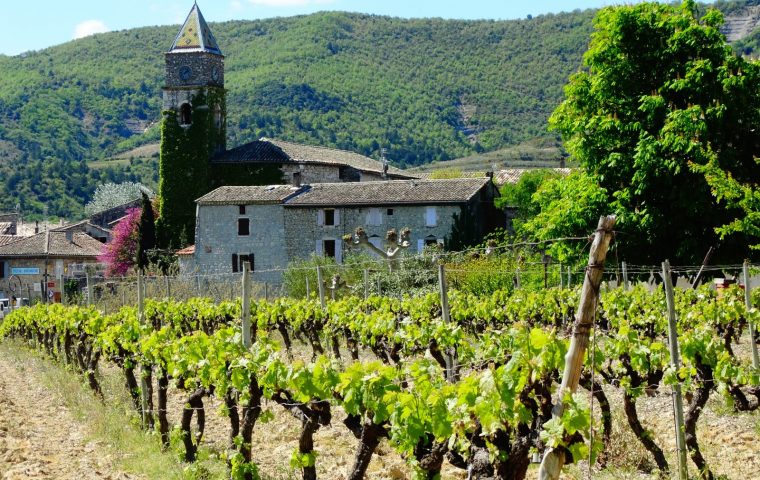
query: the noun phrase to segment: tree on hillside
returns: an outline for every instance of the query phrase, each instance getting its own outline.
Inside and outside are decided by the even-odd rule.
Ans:
[[[757,129],[760,106],[760,76],[757,65],[734,55],[719,30],[723,18],[719,11],[711,10],[698,19],[694,1],[686,1],[680,6],[651,3],[602,9],[598,14],[590,47],[584,58],[586,69],[572,76],[566,89],[566,99],[551,116],[550,125],[562,134],[566,147],[579,161],[591,179],[606,192],[606,204],[588,216],[590,222],[603,213],[616,213],[621,234],[617,238],[620,257],[632,262],[656,263],[668,258],[674,263],[691,264],[699,263],[710,245],[715,245],[722,260],[737,260],[746,254],[747,238],[740,234],[720,237],[715,228],[734,222],[744,213],[732,202],[717,202],[705,177],[704,165],[714,165],[718,172],[727,172],[740,181],[760,178],[760,165],[753,159],[759,153],[760,133]],[[593,224],[579,225],[572,223],[562,234],[575,234],[593,229]]]
[[[99,185],[96,190],[91,201],[86,204],[85,209],[86,214],[91,215],[118,206],[125,204],[140,198],[141,194],[153,194],[150,190],[142,185],[134,182],[114,183],[109,182]]]
[[[103,246],[102,254],[97,259],[102,263],[106,265],[106,276],[122,276],[126,275],[130,268],[135,265],[137,247],[138,243],[138,232],[141,214],[141,209],[138,208],[128,209],[126,216],[117,224],[112,233],[112,240]]]

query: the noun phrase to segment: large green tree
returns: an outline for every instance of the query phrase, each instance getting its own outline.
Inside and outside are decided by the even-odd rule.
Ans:
[[[631,262],[656,263],[668,258],[676,264],[698,264],[710,245],[715,245],[722,260],[738,260],[747,253],[748,240],[742,231],[720,237],[716,229],[742,216],[744,212],[731,203],[717,201],[705,177],[704,165],[714,165],[714,172],[729,172],[733,178],[760,179],[760,168],[754,159],[759,146],[760,76],[758,66],[735,55],[719,30],[724,17],[713,9],[698,19],[695,2],[686,1],[680,6],[652,3],[606,8],[597,15],[590,48],[584,57],[584,69],[571,77],[566,89],[566,99],[551,116],[550,125],[562,134],[567,149],[577,158],[588,175],[607,195],[606,204],[591,219],[603,213],[617,213],[620,233],[617,237],[620,256]],[[590,223],[580,229],[587,232],[594,226]]]

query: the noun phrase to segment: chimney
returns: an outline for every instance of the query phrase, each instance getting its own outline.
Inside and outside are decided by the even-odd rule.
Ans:
[[[39,233],[39,221],[35,221],[35,226],[34,233],[37,234]]]

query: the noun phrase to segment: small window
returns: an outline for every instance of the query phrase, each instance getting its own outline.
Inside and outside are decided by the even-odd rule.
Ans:
[[[323,251],[325,256],[330,257],[336,257],[336,241],[334,240],[324,240],[323,243]]]
[[[232,269],[233,273],[243,272],[244,268],[244,264],[247,262],[250,262],[250,271],[254,271],[255,267],[254,260],[254,254],[251,253],[247,255],[243,254],[232,254]]]
[[[333,209],[325,209],[324,212],[324,225],[327,226],[333,226],[336,224],[335,219],[335,210]]]
[[[250,220],[247,218],[240,218],[242,219],[238,219],[238,235],[241,236],[248,236],[250,233]]]
[[[244,205],[239,205],[239,214],[241,215],[245,215],[246,213],[246,206]]]
[[[388,208],[387,211],[387,216],[393,216],[394,214],[394,209],[390,208]]]
[[[180,125],[190,125],[192,122],[192,111],[191,107],[189,103],[184,103],[180,108]]]

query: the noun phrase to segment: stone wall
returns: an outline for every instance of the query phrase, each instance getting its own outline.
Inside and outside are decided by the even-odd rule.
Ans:
[[[167,87],[194,86],[201,86],[212,85],[222,87],[224,86],[224,57],[219,55],[202,52],[185,52],[183,53],[167,53],[165,56],[165,81]],[[184,67],[189,68],[189,76],[184,80],[180,75],[180,70]],[[211,72],[216,69],[217,78],[214,79]]]
[[[285,235],[287,256],[291,259],[307,258],[317,250],[317,240],[332,239],[340,240],[344,234],[353,234],[357,227],[362,226],[372,241],[383,249],[386,232],[393,227],[398,231],[406,227],[411,229],[410,252],[417,253],[426,241],[443,241],[446,236],[450,234],[454,221],[453,215],[460,212],[460,205],[435,206],[437,220],[435,226],[426,226],[426,206],[391,206],[377,207],[380,216],[371,213],[373,207],[339,208],[340,223],[335,226],[322,226],[318,224],[318,208],[305,208],[285,207]],[[379,219],[379,225],[371,225],[370,222]],[[393,215],[388,215],[388,209],[393,209]]]
[[[264,282],[279,282],[281,275],[277,272],[259,272],[263,270],[280,269],[288,265],[283,246],[285,235],[283,220],[283,209],[281,205],[246,205],[246,214],[239,214],[239,205],[209,206],[205,205],[198,208],[198,227],[195,242],[195,264],[201,273],[216,274],[232,274],[232,254],[243,255],[254,254],[254,280]],[[248,236],[238,236],[238,220],[242,218],[249,218],[250,232]]]
[[[340,166],[309,164],[293,164],[287,163],[282,165],[280,169],[283,175],[283,181],[288,184],[292,183],[294,173],[301,172],[301,184],[330,183],[337,183],[342,181],[340,177]]]

